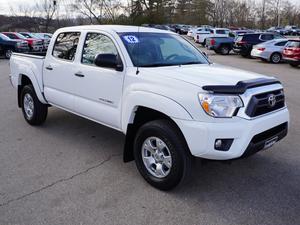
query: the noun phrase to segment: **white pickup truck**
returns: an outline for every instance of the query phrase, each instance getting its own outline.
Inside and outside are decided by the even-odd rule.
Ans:
[[[206,41],[207,39],[213,37],[229,37],[230,30],[226,28],[212,28],[214,29],[208,28],[206,28],[196,32],[194,36],[194,40],[195,42],[203,45],[204,47],[206,43]]]
[[[102,26],[81,26],[60,29],[54,34],[45,57],[25,54],[13,54],[10,63],[10,79],[13,86],[17,89],[19,106],[22,110],[25,120],[31,125],[40,125],[46,120],[48,107],[54,106],[115,129],[125,134],[124,162],[135,160],[138,169],[145,180],[155,187],[164,190],[171,189],[184,180],[190,172],[193,157],[198,157],[216,160],[226,160],[246,157],[269,147],[287,135],[289,115],[284,96],[283,87],[277,79],[211,63],[203,53],[189,42],[177,34],[157,29],[128,26]]]

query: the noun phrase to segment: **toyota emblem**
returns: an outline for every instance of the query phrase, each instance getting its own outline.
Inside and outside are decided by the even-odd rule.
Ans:
[[[276,99],[275,95],[271,94],[272,95],[269,95],[268,99],[268,103],[270,107],[274,107],[276,103]]]

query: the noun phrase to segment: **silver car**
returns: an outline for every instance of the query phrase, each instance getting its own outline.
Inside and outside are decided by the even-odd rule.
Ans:
[[[268,61],[276,64],[282,61],[282,53],[286,44],[288,41],[288,39],[274,39],[269,41],[261,43],[257,45],[254,45],[252,50],[251,52],[251,56],[255,58],[259,58],[263,60],[264,61]]]

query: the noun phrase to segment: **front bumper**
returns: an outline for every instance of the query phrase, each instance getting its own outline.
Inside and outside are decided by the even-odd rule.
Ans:
[[[182,131],[192,155],[198,157],[216,160],[227,160],[241,157],[250,148],[252,153],[257,151],[255,150],[261,150],[261,143],[265,143],[265,141],[272,137],[266,137],[266,140],[261,140],[259,142],[253,142],[253,138],[258,135],[284,123],[288,123],[289,119],[289,113],[286,107],[276,112],[272,113],[250,120],[238,117],[232,118],[227,121],[216,119],[216,122],[206,122],[190,121],[175,119],[174,120]],[[216,139],[234,139],[230,148],[226,151],[215,150],[215,143]],[[279,136],[278,140],[282,139]]]

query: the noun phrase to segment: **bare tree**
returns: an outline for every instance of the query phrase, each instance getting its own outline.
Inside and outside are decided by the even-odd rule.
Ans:
[[[35,7],[35,11],[38,13],[39,17],[43,18],[44,20],[45,32],[49,32],[49,27],[51,24],[54,18],[55,13],[57,9],[57,0],[39,0],[41,1],[36,1]]]

